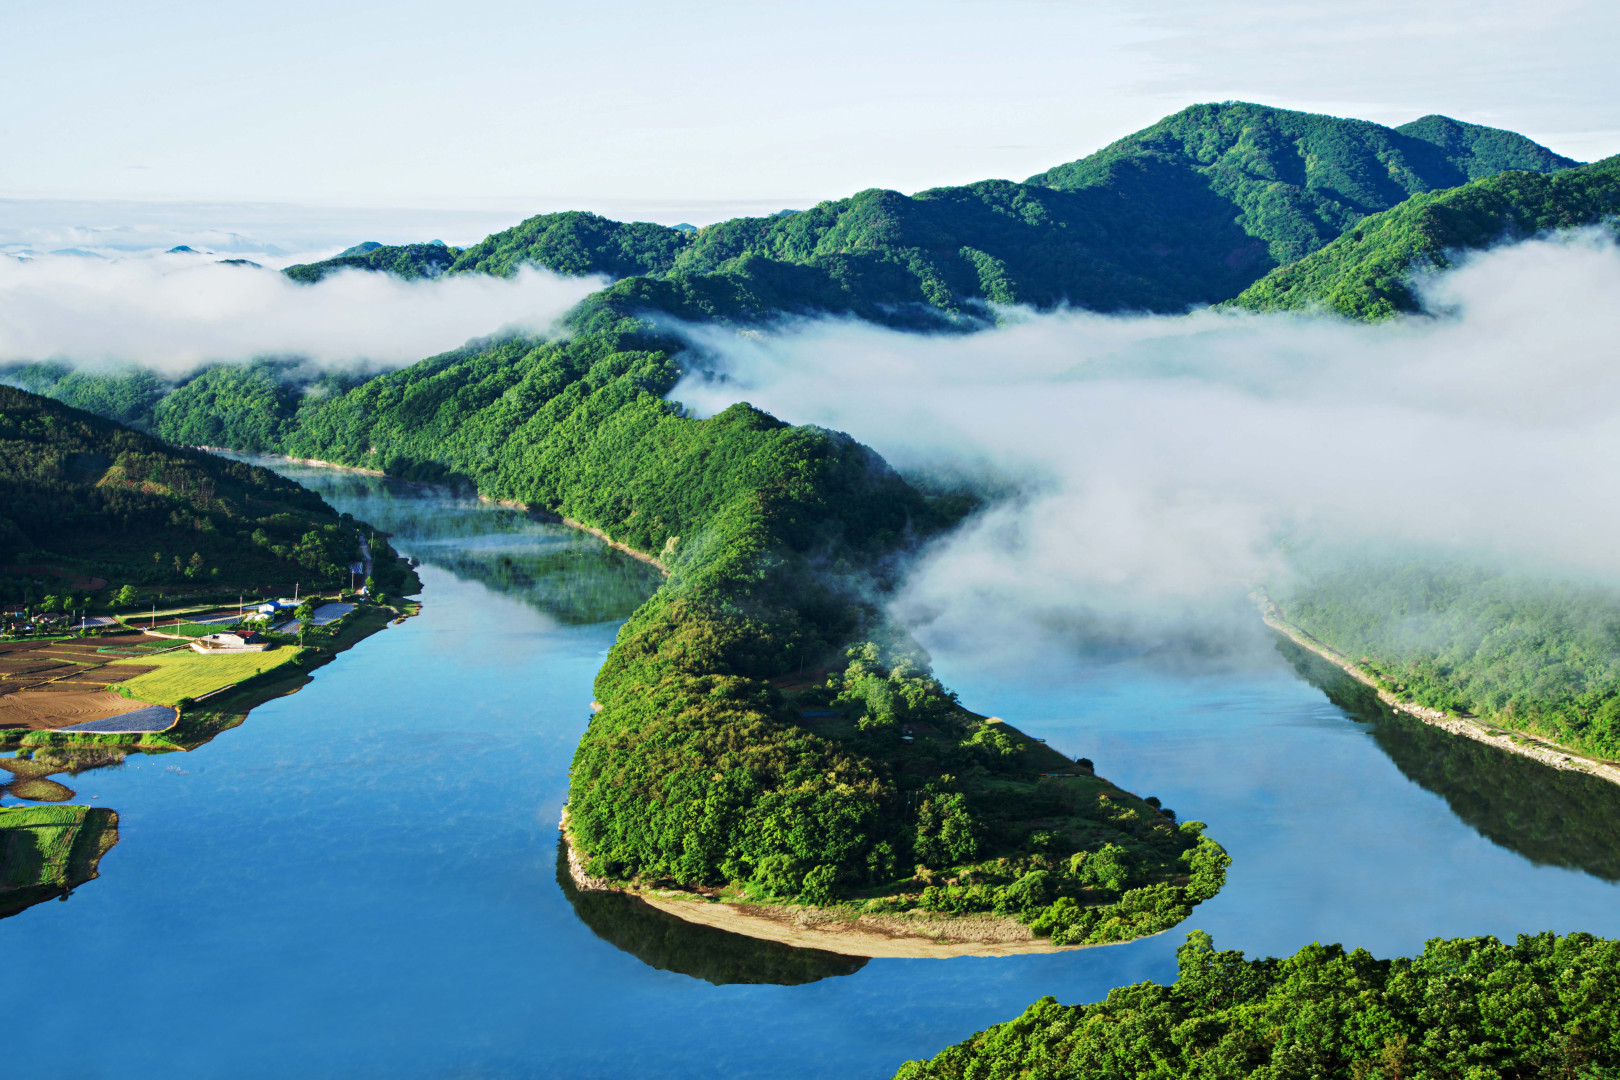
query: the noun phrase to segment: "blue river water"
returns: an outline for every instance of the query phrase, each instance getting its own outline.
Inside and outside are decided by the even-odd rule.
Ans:
[[[978,668],[971,657],[935,652],[938,673],[967,703],[1096,762],[1101,774],[1206,823],[1234,857],[1227,888],[1176,932],[1124,946],[1016,958],[860,961],[776,948],[664,922],[637,905],[577,898],[558,879],[556,827],[573,749],[587,721],[592,679],[622,619],[655,584],[640,565],[571,530],[438,491],[331,471],[295,470],[337,506],[394,533],[396,547],[421,560],[423,611],[324,666],[303,690],[257,708],[242,726],[189,753],[131,757],[121,766],[61,777],[82,802],[119,811],[120,841],[72,896],[0,920],[0,966],[13,993],[5,1062],[9,1074],[89,1078],[875,1077],[1016,1014],[1041,995],[1083,1002],[1133,980],[1174,978],[1174,948],[1193,926],[1251,954],[1284,954],[1312,941],[1346,941],[1383,956],[1419,951],[1427,937],[1580,929],[1620,935],[1616,795],[1456,740],[1355,720],[1279,657],[1235,672],[1193,677],[1073,655],[1021,670]]]

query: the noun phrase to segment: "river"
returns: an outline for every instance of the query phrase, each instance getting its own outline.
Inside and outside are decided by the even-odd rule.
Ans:
[[[556,827],[573,749],[587,722],[592,680],[621,621],[657,583],[649,569],[581,533],[447,492],[332,470],[280,466],[340,508],[393,533],[396,548],[421,560],[423,612],[344,653],[297,693],[258,707],[243,725],[188,754],[131,757],[121,766],[61,777],[83,802],[119,811],[121,841],[73,894],[0,921],[0,959],[13,999],[6,1059],[9,1073],[91,1078],[196,1077],[494,1078],[515,1077],[887,1077],[905,1059],[928,1055],[1051,994],[1066,1002],[1091,1000],[1128,981],[1174,978],[1174,948],[1194,926],[1249,954],[1284,954],[1312,941],[1346,941],[1383,956],[1418,951],[1428,937],[1578,929],[1620,936],[1620,790],[1407,724],[1357,721],[1278,657],[1217,674],[1188,675],[1057,652],[1019,671],[935,649],[937,673],[972,708],[1002,716],[1129,788],[1203,821],[1234,857],[1226,890],[1177,931],[1135,944],[1051,955],[985,959],[863,961],[759,943],[672,921],[625,897],[578,897],[558,879]]]

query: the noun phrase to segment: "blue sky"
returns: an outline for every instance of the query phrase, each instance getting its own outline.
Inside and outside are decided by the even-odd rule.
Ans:
[[[1240,98],[1397,124],[1431,111],[1513,128],[1583,160],[1620,151],[1620,77],[1613,61],[1620,18],[1614,4],[1473,2],[1304,4],[987,2],[665,3],[619,0],[564,4],[494,0],[422,3],[31,2],[10,1],[0,11],[0,39],[9,43],[1,80],[0,198],[292,204],[352,208],[430,208],[441,217],[400,219],[456,243],[483,234],[485,221],[573,206],[673,223],[799,206],[876,185],[909,190],[988,177],[1021,177],[1084,154],[1191,102]]]

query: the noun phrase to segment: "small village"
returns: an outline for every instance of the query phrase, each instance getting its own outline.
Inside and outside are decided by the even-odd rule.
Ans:
[[[359,615],[374,612],[384,622],[396,612],[380,604],[370,580],[356,589],[304,593],[295,585],[290,596],[238,597],[234,604],[192,603],[183,606],[151,597],[144,612],[127,589],[115,594],[112,612],[90,614],[85,609],[57,611],[51,603],[0,610],[0,741],[30,740],[29,733],[76,734],[155,734],[174,728],[186,711],[294,662],[311,649],[332,649]]]

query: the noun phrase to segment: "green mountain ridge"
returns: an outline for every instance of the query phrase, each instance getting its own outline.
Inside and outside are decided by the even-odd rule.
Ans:
[[[872,189],[794,213],[726,220],[692,232],[645,222],[621,223],[582,211],[539,215],[459,253],[445,272],[509,275],[528,264],[571,275],[602,274],[619,281],[617,314],[660,312],[680,318],[754,323],[785,313],[838,313],[901,326],[977,325],[987,319],[989,304],[1070,305],[1101,311],[1175,312],[1231,298],[1272,269],[1318,249],[1364,217],[1423,193],[1509,170],[1556,171],[1576,164],[1515,133],[1429,116],[1399,128],[1229,101],[1194,106],[1083,158],[1021,182],[993,180],[914,193]],[[289,268],[288,275],[305,282],[350,265],[426,277],[415,244]]]

